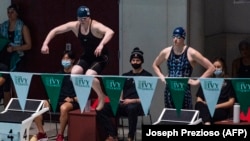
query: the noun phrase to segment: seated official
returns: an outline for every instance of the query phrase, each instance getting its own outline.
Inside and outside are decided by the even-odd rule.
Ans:
[[[227,80],[225,80],[222,85],[222,87],[214,113],[213,118],[210,114],[207,103],[206,102],[202,88],[200,87],[197,93],[197,98],[195,106],[195,109],[200,111],[200,117],[205,125],[210,125],[217,121],[219,121],[224,120],[229,118],[230,112],[234,104],[235,100],[235,92],[232,85],[231,81]],[[216,69],[214,72],[213,77],[216,78],[224,78],[228,76],[227,73],[226,64],[223,58],[216,58],[213,63],[213,64]]]
[[[79,109],[79,105],[78,102],[74,88],[73,84],[70,78],[71,69],[72,69],[75,59],[75,53],[74,55],[72,51],[66,51],[65,53],[64,51],[63,57],[61,61],[63,67],[64,67],[63,71],[59,72],[59,73],[63,74],[67,74],[69,75],[65,75],[63,80],[60,93],[57,107],[56,112],[58,111],[59,112],[60,110],[60,120],[59,118],[60,124],[60,129],[58,133],[56,141],[63,141],[64,139],[64,132],[67,124],[68,118],[68,113],[73,110],[78,109]],[[43,128],[42,122],[43,118],[44,117],[40,116],[34,119],[35,122],[38,130],[38,134],[36,136],[37,140],[40,141],[44,141],[48,140],[48,138]],[[49,102],[47,101],[45,101],[45,107],[49,107]]]
[[[128,117],[128,124],[129,128],[128,139],[126,140],[130,141],[134,140],[136,129],[138,117],[140,115],[144,115],[144,114],[140,100],[138,94],[136,90],[135,83],[133,79],[132,77],[134,76],[152,76],[152,74],[142,68],[142,64],[144,60],[143,57],[143,53],[140,49],[136,47],[131,54],[130,61],[131,64],[133,68],[132,70],[128,72],[123,74],[123,76],[128,76],[124,84],[123,90],[120,101],[117,111],[116,116],[118,119],[120,116],[124,116]],[[97,119],[98,119],[107,135],[107,137],[105,141],[117,141],[117,130],[113,124],[114,123],[110,117],[115,117],[112,111],[111,106],[110,104],[105,104],[103,109],[101,111],[97,111]]]

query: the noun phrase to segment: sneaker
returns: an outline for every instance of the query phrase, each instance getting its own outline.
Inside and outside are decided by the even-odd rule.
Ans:
[[[37,137],[37,141],[48,141],[48,137],[47,137],[46,133],[42,133],[40,132],[35,136]]]
[[[56,140],[57,141],[64,141],[64,139],[63,135],[59,134],[58,133]]]

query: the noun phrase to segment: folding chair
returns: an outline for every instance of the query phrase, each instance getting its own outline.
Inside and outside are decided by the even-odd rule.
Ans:
[[[60,112],[56,111],[55,112],[51,109],[43,115],[43,122],[48,122],[52,125],[53,123],[55,126],[56,133],[55,135],[51,135],[47,138],[53,138],[57,136],[59,130],[58,123],[60,123],[59,119],[60,117]],[[51,108],[51,105],[50,106]]]
[[[4,106],[4,100],[3,102],[4,94],[5,93],[0,92],[0,106]]]
[[[121,121],[120,125],[117,126],[120,126],[122,129],[123,140],[125,140],[125,130],[124,132],[125,128],[124,130],[125,125],[124,124],[124,120],[128,120],[129,119],[125,116],[121,116],[119,120],[120,121]],[[146,115],[140,115],[137,117],[141,117],[141,123],[140,127],[145,124],[144,118],[148,117],[149,119],[150,125],[152,125],[152,118],[150,112]],[[135,141],[136,139],[136,133],[135,135]]]

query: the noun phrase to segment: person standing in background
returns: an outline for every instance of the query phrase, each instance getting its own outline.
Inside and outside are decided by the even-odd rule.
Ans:
[[[5,64],[8,68],[9,71],[25,71],[23,58],[24,56],[24,51],[29,50],[30,50],[32,46],[30,33],[29,29],[19,17],[20,12],[19,8],[16,4],[12,4],[7,8],[8,20],[4,21],[0,26],[0,35],[8,40],[9,40],[9,44],[8,44],[2,48],[0,48],[0,63],[1,63]],[[11,89],[11,80],[9,79],[5,82],[4,95],[4,101],[8,103],[11,97],[10,91]]]
[[[10,71],[23,71],[22,64],[22,58],[24,55],[24,51],[29,50],[30,50],[32,46],[30,33],[29,29],[19,17],[19,9],[17,5],[15,4],[11,4],[7,9],[8,16],[8,20],[7,20],[1,24],[0,31],[1,36],[4,37],[9,40],[9,44],[5,48],[1,49],[0,60],[0,61],[8,66]]]
[[[235,78],[250,78],[250,41],[246,39],[241,41],[240,42],[238,46],[240,53],[241,56],[240,57],[233,60],[232,65],[232,77]],[[250,122],[250,108],[249,106],[248,111],[245,115],[241,110],[240,115],[240,120],[245,121],[246,121]]]
[[[167,77],[191,77],[192,71],[193,73],[193,68],[198,64],[202,65],[206,70],[202,75],[201,77],[208,77],[212,75],[215,69],[212,63],[199,52],[193,48],[189,46],[184,43],[186,35],[185,31],[182,27],[178,27],[174,29],[173,34],[173,45],[169,47],[164,48],[155,59],[152,66],[154,71],[159,78],[160,76],[160,80],[166,84],[165,78],[167,78],[166,77],[161,70],[160,66],[162,63],[166,63],[168,68],[168,72]],[[189,79],[188,83],[188,87],[185,92],[183,104],[183,108],[186,109],[191,109],[193,108],[192,103],[192,97],[190,87],[190,85],[194,85],[194,86],[199,84],[199,80]],[[164,97],[165,95],[165,107],[170,108],[175,108],[168,86],[166,85],[165,92]]]
[[[239,43],[238,48],[240,53],[240,57],[233,60],[232,65],[232,77],[239,78],[250,78],[250,42],[247,40],[243,40]]]
[[[45,40],[41,49],[41,54],[49,54],[49,49],[48,44],[56,35],[71,31],[72,31],[79,40],[84,50],[79,60],[76,65],[72,68],[71,74],[99,75],[105,67],[108,62],[108,52],[106,44],[110,41],[114,34],[114,31],[108,27],[90,17],[90,11],[88,7],[84,6],[80,6],[77,10],[77,20],[69,22],[54,28],[50,31]],[[98,96],[99,103],[95,110],[100,110],[103,108],[105,101],[105,95],[102,89],[100,82],[98,78],[94,78],[92,87]]]

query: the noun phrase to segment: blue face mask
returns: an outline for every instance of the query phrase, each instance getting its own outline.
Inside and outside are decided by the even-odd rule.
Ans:
[[[64,68],[69,68],[71,65],[71,61],[69,60],[62,60],[61,63]]]
[[[214,75],[217,77],[221,76],[222,72],[222,69],[217,69],[214,71]]]

